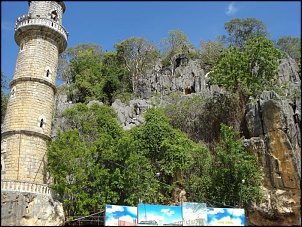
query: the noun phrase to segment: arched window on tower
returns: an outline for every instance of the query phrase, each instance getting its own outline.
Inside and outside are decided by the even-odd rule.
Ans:
[[[43,119],[41,119],[40,122],[40,128],[44,127],[43,126]]]
[[[14,98],[16,95],[16,87],[14,87],[16,86],[12,87],[10,94],[10,98]]]
[[[40,115],[38,119],[38,127],[44,129],[46,124],[46,119],[44,115]]]
[[[20,52],[24,50],[24,42],[22,42],[21,41],[19,50]]]
[[[55,10],[51,12],[51,19],[54,19],[52,20],[57,21],[58,18],[57,11],[55,11]]]
[[[48,78],[50,78],[52,73],[52,72],[49,67],[45,67],[45,71],[43,72],[45,72],[45,76]]]

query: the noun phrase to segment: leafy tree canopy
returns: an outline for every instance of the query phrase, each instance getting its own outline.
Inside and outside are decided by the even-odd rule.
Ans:
[[[8,94],[4,94],[6,93],[2,90],[6,88],[7,88],[7,79],[5,75],[4,75],[2,71],[1,72],[1,124],[3,123],[6,111],[8,99]]]
[[[243,144],[243,138],[238,137],[239,133],[238,131],[234,131],[233,128],[221,123],[221,139],[215,150],[217,155],[214,155],[214,166],[212,174],[212,184],[211,198],[224,204],[239,206],[243,204],[247,204],[249,202],[259,202],[261,198],[260,188],[261,184],[261,171],[258,166],[256,156],[252,155],[245,151]],[[245,183],[241,183],[243,179]]]
[[[114,45],[117,51],[117,55],[120,60],[125,66],[125,67],[131,75],[131,80],[133,92],[136,93],[138,80],[143,77],[147,70],[151,68],[159,56],[159,52],[152,41],[146,39],[142,37],[139,38],[133,37],[125,40],[120,43]]]
[[[281,51],[274,47],[273,41],[260,37],[250,40],[249,39],[241,52],[236,46],[227,48],[223,53],[218,63],[213,67],[209,76],[211,79],[209,84],[219,84],[227,90],[235,93],[240,91],[246,98],[250,95],[257,99],[263,90],[275,90],[274,88],[277,83],[276,76],[278,72],[278,67],[280,64],[283,56]]]
[[[160,39],[161,52],[164,57],[163,62],[164,66],[165,65],[171,64],[171,60],[175,54],[181,53],[185,53],[187,54],[191,50],[195,50],[194,46],[190,43],[188,36],[183,32],[179,30],[172,30],[168,32],[168,37],[161,40]]]
[[[263,21],[255,19],[256,18],[249,18],[243,19],[235,18],[224,24],[224,27],[228,33],[228,37],[224,39],[229,43],[229,45],[238,47],[241,50],[245,44],[246,41],[251,40],[257,37],[262,37],[267,38],[268,34],[266,27],[266,26]]]
[[[204,67],[209,66],[211,67],[216,64],[216,63],[219,59],[219,57],[224,49],[223,42],[219,41],[220,40],[212,41],[207,41],[202,39],[200,42],[200,46],[199,46],[201,54],[201,59]]]
[[[290,57],[294,59],[298,64],[301,68],[301,38],[297,38],[288,36],[282,36],[277,42],[276,47],[283,51],[285,53]]]

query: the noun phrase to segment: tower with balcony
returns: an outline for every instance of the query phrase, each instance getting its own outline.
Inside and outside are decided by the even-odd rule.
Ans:
[[[62,16],[66,9],[63,1],[28,1],[29,9],[28,13],[17,18],[14,29],[15,29],[14,37],[19,49],[13,77],[10,83],[10,96],[8,101],[7,110],[1,130],[1,211],[1,225],[11,224],[18,225],[22,225],[22,216],[24,212],[28,214],[31,212],[29,207],[22,207],[22,205],[14,205],[11,212],[21,216],[14,222],[8,215],[8,206],[12,206],[11,202],[5,199],[15,194],[24,193],[30,193],[34,195],[51,196],[51,191],[49,187],[49,180],[46,168],[47,162],[46,157],[47,143],[50,139],[54,96],[56,92],[56,77],[58,61],[58,56],[66,49],[68,34],[62,25]],[[38,215],[33,212],[32,215]]]

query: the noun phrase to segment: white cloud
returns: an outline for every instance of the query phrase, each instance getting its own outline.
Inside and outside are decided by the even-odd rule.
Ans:
[[[111,209],[110,206],[106,206],[106,212],[109,213],[113,213],[117,211],[119,211],[123,212],[124,210],[125,209],[121,206],[115,205],[111,205]]]
[[[228,6],[227,8],[226,15],[230,16],[235,14],[237,12],[237,8],[235,7],[235,3],[233,2],[231,2]]]
[[[161,212],[169,216],[173,215],[176,213],[172,210],[168,209],[161,209]]]

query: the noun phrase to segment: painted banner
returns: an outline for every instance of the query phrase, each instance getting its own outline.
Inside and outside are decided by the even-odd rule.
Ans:
[[[105,226],[137,226],[137,207],[128,206],[110,205],[106,205],[105,214]]]
[[[185,202],[184,202],[182,202],[182,212],[183,222],[183,226],[206,226],[207,224],[207,208],[206,203]]]
[[[172,225],[182,226],[182,207],[180,206],[167,206],[163,205],[143,204],[138,204],[138,211],[137,215],[138,219],[138,225],[141,226],[161,226],[165,225],[174,226]]]
[[[207,208],[207,225],[210,226],[245,226],[245,214],[244,209],[228,208]]]

